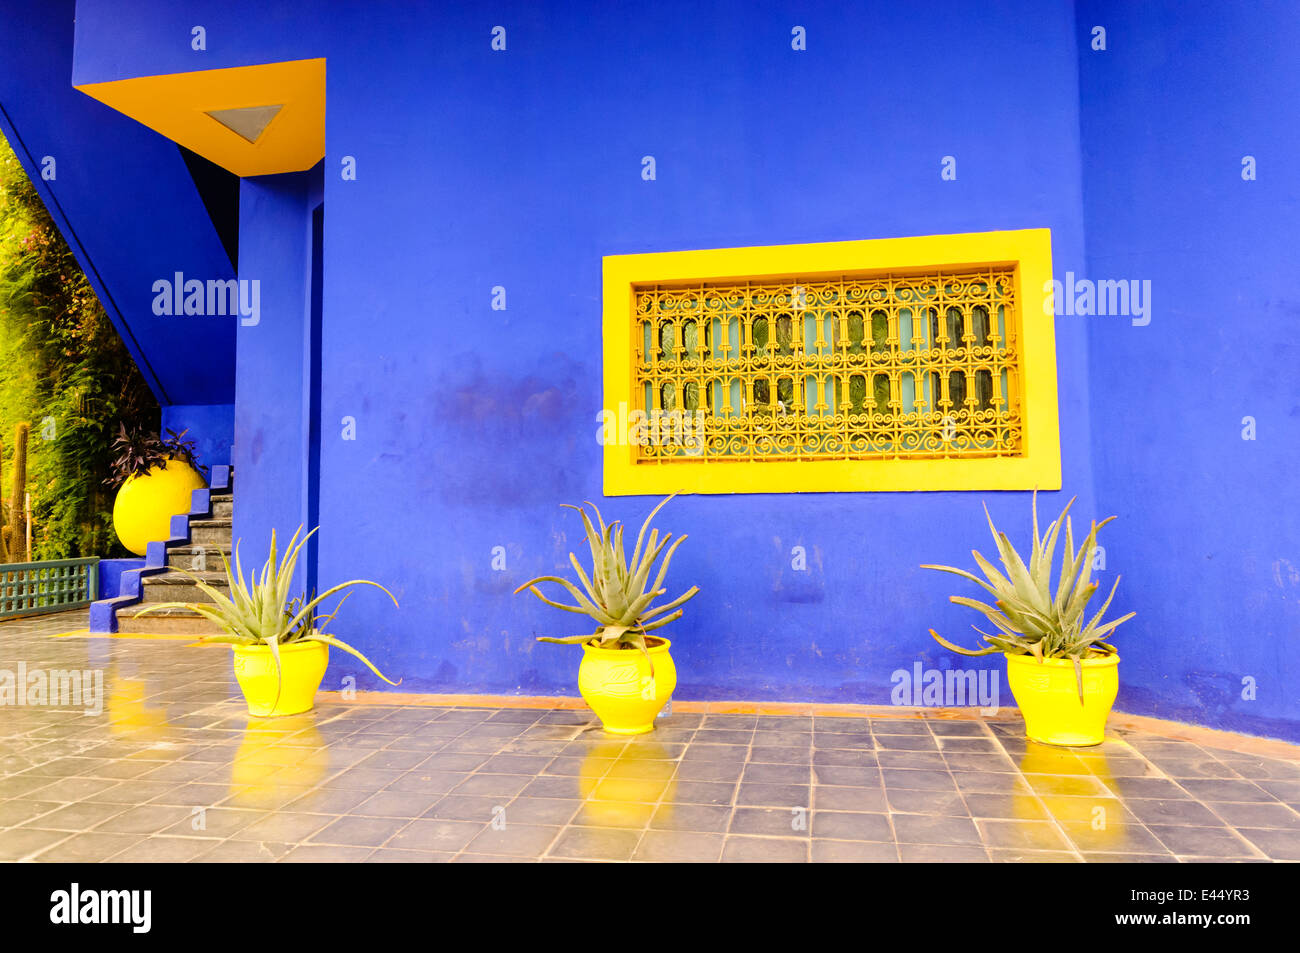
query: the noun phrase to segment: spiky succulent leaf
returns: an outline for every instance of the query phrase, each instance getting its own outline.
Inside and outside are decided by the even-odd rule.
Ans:
[[[1035,494],[1033,505],[1033,541],[1028,562],[1022,559],[1006,535],[997,529],[985,506],[986,519],[997,546],[1005,576],[975,550],[971,553],[986,579],[953,567],[926,564],[925,568],[952,573],[979,585],[995,597],[995,606],[962,596],[952,596],[951,601],[977,610],[1001,630],[998,636],[977,630],[989,646],[973,650],[961,649],[931,631],[932,637],[947,648],[967,655],[1000,651],[1042,659],[1069,658],[1077,664],[1084,658],[1113,654],[1115,649],[1103,640],[1121,623],[1133,617],[1134,612],[1103,625],[1101,621],[1110,605],[1118,584],[1118,578],[1100,609],[1084,624],[1086,606],[1099,585],[1090,578],[1097,534],[1114,516],[1092,525],[1087,536],[1076,550],[1070,512],[1073,498],[1040,536]],[[1064,544],[1058,580],[1054,586],[1051,576],[1057,542],[1063,531]]]
[[[668,594],[663,585],[673,554],[686,536],[673,540],[671,534],[660,535],[651,525],[653,518],[671,498],[671,494],[655,506],[642,524],[629,561],[625,547],[625,529],[621,521],[606,523],[596,505],[588,503],[595,516],[595,524],[584,508],[563,504],[580,513],[592,559],[591,573],[587,573],[574,553],[569,556],[581,587],[559,576],[540,576],[518,587],[515,592],[529,591],[543,602],[554,607],[587,615],[599,625],[592,636],[542,637],[538,640],[570,644],[577,642],[592,642],[606,646],[645,649],[644,633],[682,617],[680,606],[698,593],[698,587],[693,587],[667,603],[655,607],[655,600]],[[544,594],[536,585],[545,582],[554,583],[564,588],[575,601],[572,605],[555,601]],[[657,564],[660,568],[653,582],[649,580]]]
[[[267,645],[278,673],[280,669],[280,645],[307,640],[319,641],[354,655],[390,684],[396,684],[383,675],[365,656],[349,645],[318,629],[334,617],[339,609],[323,617],[316,614],[317,606],[334,594],[345,593],[339,604],[346,600],[352,587],[366,585],[381,589],[397,604],[396,598],[383,586],[370,580],[356,579],[339,584],[310,599],[304,596],[290,597],[297,563],[306,542],[318,529],[303,533],[305,527],[299,526],[281,559],[274,529],[267,559],[260,572],[245,578],[240,557],[240,540],[234,545],[234,564],[222,553],[222,565],[226,576],[228,594],[206,583],[193,573],[180,567],[173,568],[194,580],[198,589],[210,598],[210,603],[169,602],[146,606],[140,616],[170,608],[186,608],[213,622],[223,630],[224,635],[205,637],[199,640],[244,645]]]

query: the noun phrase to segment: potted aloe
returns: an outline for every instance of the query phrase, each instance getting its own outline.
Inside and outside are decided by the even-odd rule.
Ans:
[[[625,554],[623,527],[619,520],[607,525],[596,506],[588,502],[599,525],[599,532],[583,507],[566,506],[580,513],[593,560],[589,576],[574,553],[569,556],[579,584],[558,576],[541,576],[520,585],[515,594],[527,589],[547,605],[590,617],[597,625],[594,633],[560,637],[539,637],[538,641],[583,645],[584,653],[578,676],[579,692],[601,720],[606,730],[615,734],[641,734],[653,730],[655,717],[670,698],[676,684],[676,672],[667,638],[648,635],[683,616],[681,606],[700,591],[694,586],[672,601],[655,607],[654,601],[668,592],[662,587],[672,556],[686,538],[685,534],[669,545],[671,534],[649,528],[651,521],[672,496],[661,501],[644,521],[629,562]],[[536,586],[546,581],[560,585],[573,597],[574,605],[548,599]],[[652,583],[649,576],[662,555],[662,563]]]
[[[273,529],[269,554],[259,577],[255,571],[245,580],[236,543],[233,571],[229,560],[221,554],[229,590],[229,597],[185,569],[175,569],[193,578],[198,588],[212,599],[212,603],[160,603],[147,606],[139,615],[170,608],[186,607],[220,626],[223,634],[200,637],[200,641],[232,644],[236,677],[245,696],[250,714],[261,716],[293,715],[310,710],[327,666],[330,645],[356,657],[387,683],[397,685],[381,673],[362,653],[324,631],[325,625],[337,615],[338,609],[324,617],[315,613],[322,600],[356,585],[370,585],[383,590],[397,606],[397,599],[382,585],[365,579],[351,580],[332,587],[314,598],[290,597],[295,567],[303,545],[316,529],[299,538],[303,529],[298,527],[281,562],[277,563],[276,535]]]
[[[111,463],[111,475],[104,483],[119,487],[114,503],[112,517],[115,530],[124,547],[138,555],[145,555],[148,542],[169,539],[171,516],[189,512],[192,490],[205,487],[206,483],[197,463],[194,440],[185,441],[186,430],[178,434],[168,429],[164,438],[142,426],[127,427],[122,422],[111,447],[115,455]]]
[[[1076,551],[1069,513],[1073,498],[1040,538],[1035,492],[1033,499],[1033,547],[1026,563],[1004,533],[999,532],[984,507],[1004,571],[999,571],[977,551],[971,552],[985,579],[963,569],[937,565],[921,566],[958,575],[980,585],[994,598],[994,605],[961,596],[950,596],[951,602],[978,610],[998,629],[997,635],[977,630],[988,645],[972,650],[948,642],[931,629],[929,634],[945,648],[971,657],[1001,652],[1006,656],[1008,684],[1025,720],[1027,736],[1032,740],[1062,746],[1090,746],[1102,743],[1106,721],[1117,694],[1119,656],[1107,640],[1116,627],[1136,614],[1132,612],[1108,623],[1102,621],[1118,586],[1118,577],[1102,607],[1090,618],[1084,613],[1099,584],[1090,579],[1097,532],[1115,517],[1092,523],[1090,532]],[[1060,531],[1064,529],[1064,544],[1058,581],[1052,584],[1052,564]]]

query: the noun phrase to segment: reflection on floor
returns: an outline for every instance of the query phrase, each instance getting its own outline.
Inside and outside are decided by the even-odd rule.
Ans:
[[[606,735],[586,711],[414,707],[325,704],[305,716],[251,720],[241,705],[224,648],[193,648],[183,642],[49,637],[84,626],[84,613],[0,624],[0,670],[90,669],[102,672],[105,705],[100,715],[39,705],[0,708],[0,860],[71,861],[969,861],[1300,860],[1300,760],[1237,753],[1139,731],[1119,731],[1100,748],[1071,751],[1027,743],[1015,723],[906,718],[673,714],[651,735],[628,739]]]

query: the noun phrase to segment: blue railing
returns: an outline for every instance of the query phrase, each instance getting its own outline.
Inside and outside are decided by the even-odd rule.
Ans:
[[[88,605],[98,597],[98,558],[80,558],[48,561],[0,564],[0,619],[81,608]]]

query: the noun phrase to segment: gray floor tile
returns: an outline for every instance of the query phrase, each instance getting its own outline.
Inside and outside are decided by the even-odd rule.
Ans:
[[[550,848],[550,855],[563,858],[579,858],[597,860],[623,861],[630,860],[641,837],[640,831],[599,828],[580,828],[572,827],[564,830],[557,842]]]
[[[721,833],[727,831],[730,823],[732,811],[729,806],[674,803],[664,803],[657,807],[648,826],[654,830],[666,830]]]
[[[884,842],[891,842],[893,838],[889,816],[881,814],[825,811],[819,810],[813,813],[812,824],[812,836],[817,839],[827,839]]]
[[[632,856],[632,860],[645,862],[700,863],[716,863],[720,858],[723,848],[724,834],[682,831],[649,830],[643,836]]]
[[[814,839],[811,843],[811,860],[815,863],[895,863],[899,861],[898,847],[895,843],[856,841],[819,840]]]
[[[721,861],[729,863],[806,863],[809,858],[809,842],[802,839],[733,835],[726,838],[722,852]]]
[[[349,816],[339,818],[311,835],[310,842],[314,844],[328,844],[363,847],[379,847],[408,824],[410,820],[403,818],[384,818]]]

